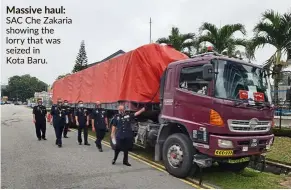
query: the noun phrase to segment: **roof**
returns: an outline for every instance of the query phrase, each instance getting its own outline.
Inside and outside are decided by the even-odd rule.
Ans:
[[[120,54],[124,54],[126,52],[122,50],[118,50],[118,51],[114,53],[102,60],[88,65],[88,67],[90,67],[102,62],[103,62],[115,57]]]

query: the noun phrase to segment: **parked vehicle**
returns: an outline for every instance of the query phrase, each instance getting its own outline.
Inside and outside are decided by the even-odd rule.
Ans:
[[[162,159],[168,172],[177,177],[186,177],[191,170],[200,167],[209,167],[216,161],[223,167],[238,171],[242,170],[248,165],[251,156],[259,157],[269,149],[273,141],[274,136],[271,132],[274,110],[271,98],[269,77],[266,71],[260,67],[238,59],[231,58],[211,52],[206,53],[190,58],[168,46],[164,46],[156,44],[150,44],[138,48],[121,56],[114,58],[58,80],[53,85],[53,102],[56,103],[57,98],[68,99],[72,107],[76,108],[78,100],[84,101],[86,108],[90,110],[95,107],[94,103],[98,100],[102,102],[102,107],[108,111],[110,117],[117,113],[117,107],[119,103],[123,103],[127,111],[136,111],[150,102],[150,109],[137,118],[132,127],[135,134],[135,144],[145,147],[151,146],[155,147],[155,160],[158,161]]]

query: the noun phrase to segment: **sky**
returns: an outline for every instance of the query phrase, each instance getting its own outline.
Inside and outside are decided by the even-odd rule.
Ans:
[[[152,40],[155,41],[159,38],[168,36],[172,27],[174,26],[179,28],[181,33],[186,33],[193,32],[198,34],[198,30],[203,22],[209,22],[214,24],[219,27],[228,24],[241,23],[245,25],[249,38],[253,35],[252,30],[255,24],[260,21],[261,14],[268,9],[272,9],[280,13],[284,13],[291,10],[290,0],[223,0],[137,0],[64,0],[2,0],[1,13],[2,22],[1,39],[2,50],[1,69],[1,84],[8,84],[8,78],[17,75],[29,74],[38,78],[48,84],[52,84],[59,75],[71,72],[73,68],[77,54],[79,50],[81,41],[85,41],[88,63],[96,62],[101,60],[115,52],[121,49],[127,52],[145,44],[149,43],[149,19],[152,18]],[[5,29],[10,26],[26,28],[27,25],[9,25],[5,23],[6,5],[21,8],[25,8],[31,6],[35,8],[47,6],[54,8],[64,6],[66,15],[55,15],[58,17],[63,18],[67,17],[72,19],[72,25],[52,25],[46,26],[55,30],[55,34],[50,36],[54,38],[60,38],[62,42],[57,45],[35,45],[40,49],[41,53],[38,58],[47,58],[47,64],[32,65],[6,64],[5,48],[14,48],[16,45],[7,45],[5,42]],[[256,51],[256,64],[261,64],[271,56],[275,50],[273,46],[266,46]],[[20,35],[11,36],[8,37],[21,38],[26,38],[30,36]],[[236,37],[242,37],[240,33],[236,33]],[[35,16],[33,17],[41,18],[46,15]],[[40,28],[40,25],[34,25],[34,27]],[[29,46],[23,45],[24,48]]]

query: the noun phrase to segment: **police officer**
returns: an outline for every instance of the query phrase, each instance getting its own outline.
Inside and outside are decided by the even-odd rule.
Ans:
[[[46,118],[47,112],[46,107],[42,105],[42,99],[38,99],[38,105],[33,107],[33,122],[35,123],[36,135],[39,141],[42,139],[45,140],[47,140],[45,136],[46,132]]]
[[[78,102],[79,108],[76,109],[75,117],[76,123],[78,127],[78,141],[80,146],[82,143],[82,139],[81,135],[83,129],[84,136],[84,144],[89,146],[90,144],[88,142],[88,134],[89,116],[88,109],[84,108],[83,101],[80,101]]]
[[[66,115],[66,120],[64,128],[63,135],[64,138],[68,138],[67,136],[68,130],[69,132],[69,127],[71,126],[73,122],[72,113],[72,108],[68,105],[68,101],[66,100],[64,100],[64,107]]]
[[[106,111],[100,107],[101,103],[102,102],[98,101],[96,103],[96,108],[93,110],[92,115],[92,129],[93,133],[95,130],[96,134],[96,139],[95,144],[96,142],[96,147],[98,148],[100,152],[103,152],[102,148],[102,144],[101,143],[104,137],[106,132],[106,127],[108,130],[108,119],[106,113]]]
[[[120,105],[118,109],[119,109],[119,114],[115,115],[113,120],[111,137],[112,139],[116,138],[116,144],[114,158],[112,161],[112,164],[115,164],[116,161],[119,153],[121,151],[125,152],[124,153],[123,164],[127,166],[131,166],[128,161],[128,151],[133,141],[133,132],[131,126],[131,122],[134,118],[135,117],[139,115],[146,110],[143,108],[137,112],[135,113],[125,113],[124,110],[124,106]]]
[[[51,109],[51,115],[52,117],[51,124],[53,124],[56,136],[56,145],[58,145],[58,147],[62,147],[62,133],[64,128],[66,117],[66,111],[62,103],[62,99],[60,97],[57,102],[57,105],[53,105]]]

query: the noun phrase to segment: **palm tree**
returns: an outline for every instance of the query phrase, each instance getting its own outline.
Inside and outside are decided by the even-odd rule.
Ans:
[[[224,25],[223,27],[219,28],[218,28],[213,24],[205,22],[205,24],[204,22],[200,28],[201,33],[202,32],[208,32],[205,34],[200,36],[199,40],[200,44],[202,42],[208,42],[212,44],[215,51],[219,52],[217,53],[222,53],[226,51],[226,54],[231,55],[235,54],[235,46],[238,45],[242,45],[242,47],[245,43],[246,42],[242,39],[237,39],[233,37],[233,34],[238,31],[245,35],[246,33],[245,27],[241,24]]]
[[[162,44],[160,43],[165,43],[172,46],[174,48],[178,51],[182,52],[188,55],[188,57],[190,53],[189,51],[190,47],[192,44],[190,43],[193,39],[196,36],[194,35],[196,34],[192,33],[181,34],[178,28],[176,27],[172,27],[170,35],[167,37],[160,38],[155,42]],[[188,52],[185,51],[186,47],[188,50]]]
[[[255,53],[256,47],[254,42],[251,38],[251,40],[247,40],[245,43],[245,51],[244,55],[246,59],[247,57],[247,59],[250,64],[252,60],[255,60]]]
[[[275,47],[276,49],[275,53],[266,61],[266,66],[269,70],[273,65],[273,70],[275,71],[274,78],[274,86],[275,94],[274,92],[275,103],[279,102],[278,101],[278,85],[280,78],[279,74],[284,66],[286,66],[286,61],[282,61],[282,55],[286,53],[290,54],[291,50],[291,12],[282,15],[272,10],[266,10],[262,15],[262,19],[254,28],[255,35],[254,42],[255,47],[264,47],[264,45],[269,44]]]

